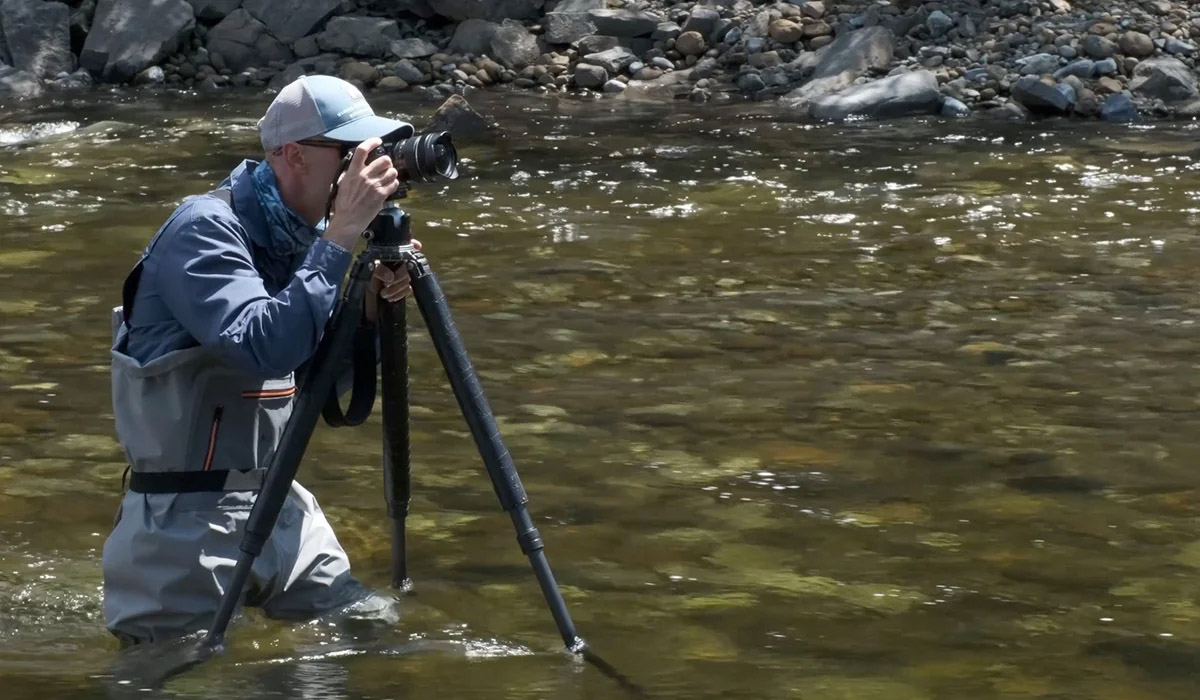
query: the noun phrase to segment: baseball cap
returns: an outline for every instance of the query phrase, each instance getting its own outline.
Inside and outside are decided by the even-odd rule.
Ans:
[[[277,95],[257,124],[264,151],[274,151],[286,143],[320,136],[332,140],[357,143],[373,137],[382,137],[398,132],[396,138],[407,138],[415,132],[412,124],[377,116],[362,94],[353,84],[335,77],[318,75],[301,77],[285,86]]]

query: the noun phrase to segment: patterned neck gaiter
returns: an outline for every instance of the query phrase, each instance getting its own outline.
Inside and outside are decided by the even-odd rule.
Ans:
[[[325,227],[325,220],[319,222],[316,228],[310,226],[293,210],[283,202],[278,187],[277,180],[269,164],[264,161],[255,168],[251,177],[258,201],[265,215],[270,231],[270,242],[272,250],[276,254],[289,256],[307,250],[321,234]]]

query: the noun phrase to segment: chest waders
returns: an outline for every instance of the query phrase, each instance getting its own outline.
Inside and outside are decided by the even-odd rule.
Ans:
[[[368,337],[354,342],[374,261],[407,268],[415,300],[500,503],[511,518],[522,552],[527,556],[567,651],[581,656],[632,694],[640,697],[644,692],[591,650],[578,635],[544,552],[543,541],[526,507],[529,500],[452,318],[447,300],[424,254],[412,247],[409,214],[391,204],[377,216],[365,234],[371,243],[354,261],[344,295],[337,304],[320,343],[300,383],[301,391],[246,524],[234,573],[209,630],[189,658],[163,678],[176,675],[222,650],[225,634],[253,566],[274,527],[320,415],[333,426],[361,424],[374,402],[375,385],[373,343]],[[409,588],[405,552],[405,523],[410,501],[410,473],[406,303],[380,301],[379,325],[383,386],[383,465],[387,511],[393,522],[393,587]],[[337,359],[344,357],[357,346],[354,387],[348,412],[343,416],[336,397]],[[364,346],[372,347],[368,358]]]

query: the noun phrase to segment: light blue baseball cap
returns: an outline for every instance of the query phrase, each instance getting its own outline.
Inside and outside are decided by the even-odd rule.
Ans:
[[[315,75],[301,77],[285,86],[274,99],[258,124],[261,142],[266,152],[276,151],[286,143],[318,137],[355,144],[374,137],[408,138],[416,131],[410,123],[377,116],[360,91],[352,83],[330,76]]]

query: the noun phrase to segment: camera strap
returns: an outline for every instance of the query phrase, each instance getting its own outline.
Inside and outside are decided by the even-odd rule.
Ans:
[[[352,356],[352,384],[350,401],[346,411],[342,411],[338,394],[336,388],[331,392],[322,409],[322,415],[327,424],[333,427],[358,426],[368,418],[375,403],[376,395],[376,366],[377,362],[376,341],[376,326],[363,319],[354,333]]]

